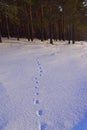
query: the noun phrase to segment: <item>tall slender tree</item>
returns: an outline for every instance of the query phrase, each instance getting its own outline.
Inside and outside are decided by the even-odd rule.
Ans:
[[[52,11],[52,0],[50,0],[50,1],[49,5],[50,3],[49,11],[50,18],[49,22],[50,34],[50,43],[53,44],[53,33],[52,22],[53,22],[52,19],[52,14],[53,16]]]
[[[29,41],[30,40],[33,40],[34,37],[39,38],[43,41],[45,39],[50,38],[50,43],[53,44],[53,39],[57,39],[62,40],[67,39],[70,44],[71,39],[73,44],[74,44],[76,39],[78,40],[78,38],[77,36],[78,34],[81,40],[81,34],[87,33],[87,1],[85,0],[75,0],[73,3],[73,0],[45,0],[47,1],[41,0],[11,0],[1,0],[0,3],[0,24],[3,24],[2,29],[0,29],[0,37],[3,36],[8,36],[9,39],[9,35],[12,36],[17,37],[18,41],[19,39],[19,37],[27,37]],[[61,7],[59,12],[59,7]]]

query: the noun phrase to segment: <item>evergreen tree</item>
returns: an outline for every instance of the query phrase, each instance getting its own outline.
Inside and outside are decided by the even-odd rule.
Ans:
[[[1,35],[3,36],[7,36],[9,39],[9,35],[10,36],[18,37],[17,38],[19,41],[19,37],[27,37],[29,41],[30,39],[32,42],[34,37],[39,38],[40,38],[42,42],[45,39],[50,38],[50,43],[53,44],[53,39],[65,40],[66,38],[70,44],[71,39],[73,44],[76,42],[74,41],[82,38],[79,38],[81,34],[86,34],[87,32],[87,0],[74,0],[76,1],[70,0],[44,0],[19,0],[1,0],[0,3],[0,25],[2,25],[0,31],[0,38],[1,40]]]

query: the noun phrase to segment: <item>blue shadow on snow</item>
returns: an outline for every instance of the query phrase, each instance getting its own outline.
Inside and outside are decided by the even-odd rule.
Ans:
[[[87,130],[87,112],[85,118],[78,123],[72,130]]]
[[[9,100],[6,90],[1,82],[0,83],[0,130],[4,130],[6,126],[7,126],[9,121],[8,122],[8,117],[9,109],[8,111],[9,105]]]

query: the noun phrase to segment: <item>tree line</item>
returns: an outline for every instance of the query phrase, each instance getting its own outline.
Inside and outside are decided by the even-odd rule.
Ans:
[[[53,44],[53,39],[57,41],[58,40],[68,40],[70,45],[70,41],[72,40],[73,45],[75,42],[75,40],[87,40],[87,0],[43,0],[0,0],[0,42],[2,42],[2,36],[5,37],[7,37],[9,39],[11,37],[17,37],[17,40],[22,37],[32,41],[35,38],[41,39],[41,41],[46,40],[49,38],[50,39],[50,43]]]

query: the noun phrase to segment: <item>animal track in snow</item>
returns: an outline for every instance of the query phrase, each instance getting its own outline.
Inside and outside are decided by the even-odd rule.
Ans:
[[[44,115],[43,114],[43,110],[41,109],[37,111],[37,115],[40,116]]]
[[[38,61],[37,63],[39,67],[41,65]]]
[[[42,123],[39,123],[39,130],[54,130],[54,126],[53,128],[52,124],[48,124],[44,122],[40,122]]]
[[[36,98],[34,100],[34,105],[39,105],[40,108],[41,108],[40,105],[40,101],[39,97],[40,91],[39,93],[40,87],[40,83],[39,85],[40,81],[40,77],[42,77],[43,73],[42,65],[41,64],[39,60],[39,58],[37,58],[36,61],[38,69],[39,76],[37,76],[34,78],[35,82],[35,92]],[[43,115],[44,114],[42,109],[36,109],[38,110],[36,110],[36,114],[38,117],[42,117]],[[47,124],[43,122],[39,124],[39,130],[45,130],[47,125],[45,125]],[[38,95],[38,99],[37,97]],[[38,88],[39,88],[39,89],[38,90]],[[39,120],[39,122],[40,122],[40,121]]]
[[[38,78],[36,76],[35,78],[35,83],[38,84],[39,84]]]
[[[42,75],[43,74],[40,74],[40,78]]]
[[[34,102],[34,104],[39,104],[40,103],[38,99],[37,98]]]
[[[40,64],[39,58],[37,58],[37,63]]]
[[[35,87],[34,85],[35,89],[37,89],[39,88],[39,82],[37,77],[34,78],[35,82]]]
[[[35,80],[37,80],[37,77],[35,77]]]
[[[47,124],[43,122],[39,124],[39,130],[45,130],[47,126]]]
[[[36,91],[36,95],[39,95],[38,91],[37,93]]]
[[[35,86],[35,89],[38,89],[38,86]]]
[[[41,77],[43,72],[41,64],[39,60],[40,59],[37,59],[37,63],[39,71],[39,76]]]
[[[40,82],[36,81],[36,85],[37,84]]]
[[[40,66],[39,69],[42,69]]]

